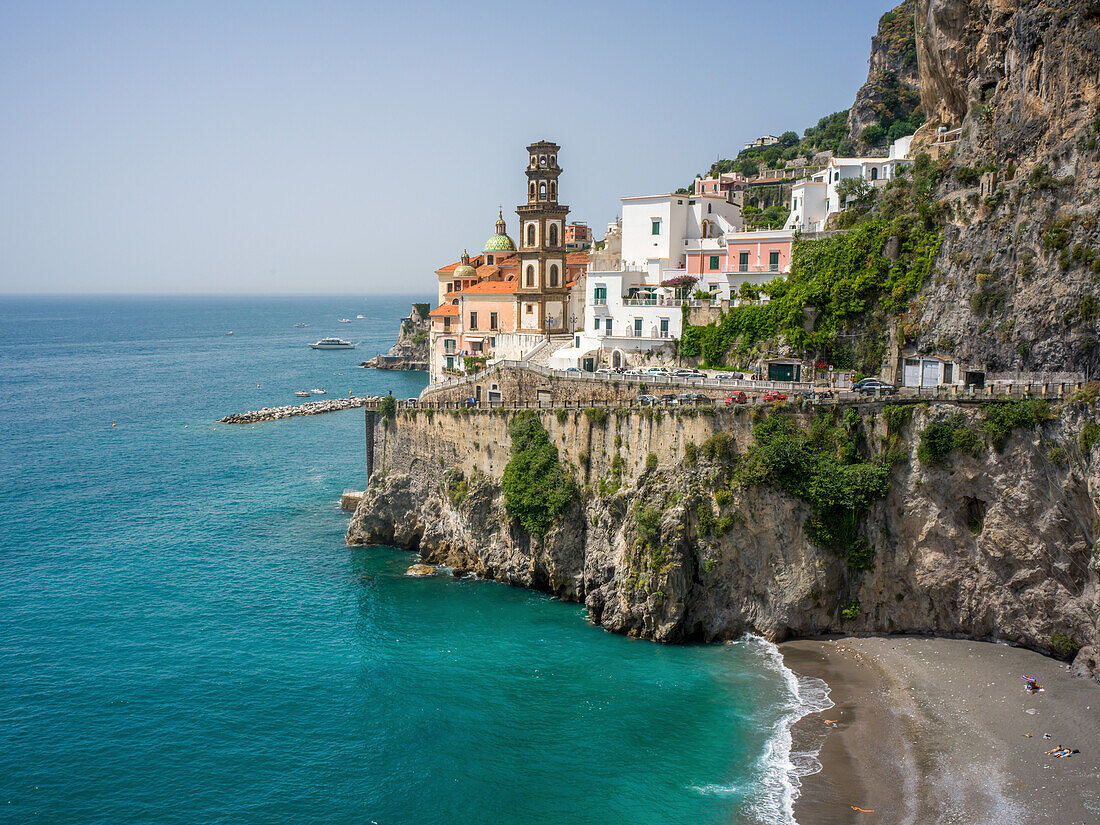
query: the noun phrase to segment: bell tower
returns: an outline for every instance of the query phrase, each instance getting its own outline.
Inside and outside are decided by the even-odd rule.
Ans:
[[[550,335],[566,331],[566,312],[568,301],[566,278],[565,226],[569,208],[558,202],[558,178],[562,171],[556,160],[560,146],[548,141],[540,141],[527,146],[529,161],[526,171],[528,192],[527,203],[516,208],[519,219],[519,285],[516,292],[517,308],[517,331]]]

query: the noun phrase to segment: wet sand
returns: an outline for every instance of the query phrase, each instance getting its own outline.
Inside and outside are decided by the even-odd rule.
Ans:
[[[779,645],[788,666],[797,673],[819,677],[829,684],[835,708],[804,718],[794,730],[794,746],[828,732],[819,756],[824,770],[805,778],[794,812],[800,825],[844,825],[870,822],[921,825],[1028,825],[1035,823],[1090,825],[1100,821],[1100,684],[1070,677],[1066,664],[1024,649],[982,642],[897,636],[893,637],[802,640]],[[1024,673],[1038,680],[1046,691],[1029,696],[1020,677]],[[1062,760],[1043,753],[1061,744],[1082,751]]]

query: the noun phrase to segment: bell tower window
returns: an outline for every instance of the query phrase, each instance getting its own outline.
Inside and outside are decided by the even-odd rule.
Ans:
[[[551,224],[549,231],[549,245],[552,247],[556,247],[558,244],[558,232],[556,224]]]
[[[555,264],[551,266],[549,272],[549,285],[552,287],[556,287],[559,285],[558,281],[558,277],[559,273],[558,266]]]
[[[546,182],[540,182],[539,187],[539,200],[546,200]]]
[[[529,288],[534,288],[534,269],[532,265],[528,265],[526,269],[525,276],[525,286]]]
[[[532,223],[527,226],[527,246],[531,247],[535,245],[535,225]]]

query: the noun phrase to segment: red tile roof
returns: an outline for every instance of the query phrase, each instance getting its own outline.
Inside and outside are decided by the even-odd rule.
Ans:
[[[498,281],[485,281],[472,286],[462,292],[463,295],[509,294],[515,292],[518,286],[518,282],[514,279],[510,280]]]
[[[589,261],[589,252],[572,252],[566,254],[566,261],[567,265],[586,265]]]
[[[476,272],[478,279],[487,278],[499,271],[499,267],[494,265],[484,265],[477,267]]]
[[[442,305],[432,310],[429,314],[431,316],[439,317],[459,314],[459,310],[458,306],[450,304]]]
[[[437,270],[434,272],[438,275],[445,275],[453,273],[456,268],[460,265],[460,262],[455,262],[455,263],[448,265]]]

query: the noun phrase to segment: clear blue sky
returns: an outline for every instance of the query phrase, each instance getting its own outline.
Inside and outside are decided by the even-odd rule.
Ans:
[[[0,292],[316,293],[425,292],[434,288],[434,270],[491,235],[499,203],[513,232],[516,206],[525,198],[525,144],[543,138],[561,143],[561,199],[598,231],[617,216],[619,196],[671,191],[759,134],[803,129],[827,113],[848,107],[866,76],[869,44],[887,2],[557,2],[553,3],[355,2],[5,2],[0,2]]]

